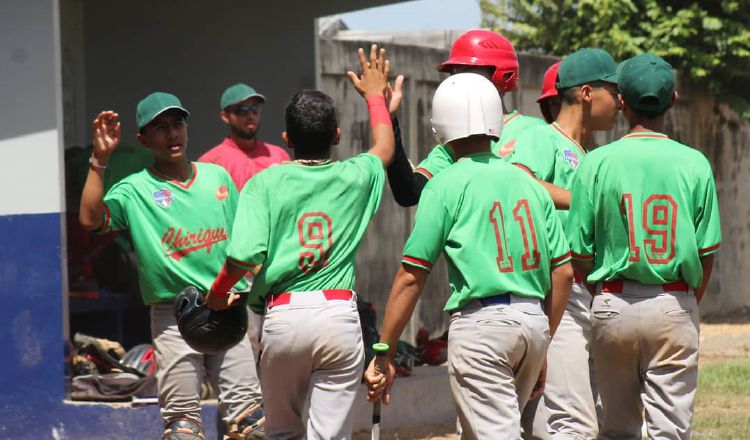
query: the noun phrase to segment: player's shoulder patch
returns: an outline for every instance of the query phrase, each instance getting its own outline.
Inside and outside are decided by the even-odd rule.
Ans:
[[[563,150],[563,159],[573,168],[577,168],[580,163],[580,161],[578,155],[571,149],[567,149],[567,148]]]
[[[496,154],[500,157],[507,157],[511,155],[515,147],[516,143],[516,139],[512,139],[502,145],[501,145]]]
[[[165,188],[160,188],[153,192],[153,198],[155,203],[162,208],[167,209],[171,206],[173,199],[173,193],[169,189]]]

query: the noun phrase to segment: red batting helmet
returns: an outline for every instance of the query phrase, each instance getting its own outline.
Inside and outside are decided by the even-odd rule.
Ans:
[[[477,30],[471,30],[458,37],[451,47],[449,59],[438,66],[438,70],[442,72],[450,71],[451,66],[459,65],[474,66],[485,66],[494,67],[492,81],[502,92],[509,92],[516,89],[519,75],[518,70],[519,66],[516,52],[508,39],[492,31],[481,29]]]
[[[548,68],[544,75],[542,89],[542,93],[536,101],[538,103],[545,99],[552,97],[558,96],[558,92],[555,84],[557,79],[558,69],[562,61],[559,61],[554,64]]]

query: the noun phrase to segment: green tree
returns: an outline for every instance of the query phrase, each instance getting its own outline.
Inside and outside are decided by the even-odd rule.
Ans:
[[[481,0],[483,27],[492,28],[510,39],[518,50],[562,56],[583,47],[599,47],[609,51],[616,59],[624,59],[643,52],[653,52],[663,57],[690,79],[707,87],[709,91],[732,104],[746,118],[750,117],[750,0]]]

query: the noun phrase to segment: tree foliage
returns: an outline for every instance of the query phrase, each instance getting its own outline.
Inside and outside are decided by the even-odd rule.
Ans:
[[[510,39],[518,50],[562,56],[583,47],[599,47],[608,51],[617,59],[621,60],[643,52],[653,52],[663,57],[692,80],[705,86],[713,93],[728,101],[746,117],[750,117],[750,0],[495,0],[480,0],[484,28],[492,28]]]

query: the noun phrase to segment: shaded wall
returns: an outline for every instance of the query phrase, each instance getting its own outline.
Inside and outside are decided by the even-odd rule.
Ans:
[[[91,121],[102,109],[116,109],[123,120],[123,142],[135,143],[135,106],[139,100],[156,90],[174,93],[191,112],[188,156],[195,158],[221,141],[227,130],[219,118],[221,94],[226,87],[238,82],[246,82],[262,92],[268,100],[264,106],[260,138],[281,145],[280,133],[283,125],[283,108],[290,96],[298,89],[316,87],[316,17],[395,2],[391,0],[332,0],[324,2],[293,1],[269,2],[238,0],[216,0],[209,2],[179,0],[110,2],[75,0],[60,0],[63,29],[63,69],[65,88],[65,105],[66,147],[88,143]]]
[[[704,91],[679,81],[680,99],[675,109],[667,115],[667,132],[675,139],[703,151],[711,161],[716,177],[722,220],[723,237],[722,249],[717,258],[709,291],[701,307],[704,314],[725,315],[750,305],[750,185],[750,122],[741,119],[725,105],[718,103]],[[426,156],[435,144],[429,122],[432,95],[443,77],[434,67],[447,58],[448,51],[424,47],[387,44],[394,74],[404,74],[406,97],[399,116],[408,157],[415,165]],[[379,213],[372,224],[359,253],[357,287],[360,294],[375,304],[381,317],[394,275],[398,268],[402,249],[413,222],[414,208],[401,208],[393,200],[388,185]],[[357,65],[355,54],[358,47],[369,48],[370,41],[322,40],[320,44],[321,88],[332,96],[337,104],[342,132],[342,142],[337,148],[338,157],[347,157],[369,149],[369,129],[366,108],[358,94],[354,91],[344,73]],[[435,337],[447,327],[448,315],[441,311],[449,293],[446,268],[442,258],[431,275],[417,311],[404,335],[404,340],[413,340],[413,335],[420,326],[426,326]],[[509,107],[530,115],[541,117],[536,100],[540,93],[543,74],[558,58],[536,55],[520,54],[521,87],[504,98]],[[626,132],[626,123],[619,115],[615,129],[609,132],[596,134],[597,143],[604,144],[620,137]]]

